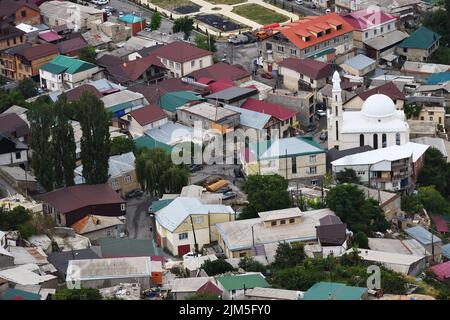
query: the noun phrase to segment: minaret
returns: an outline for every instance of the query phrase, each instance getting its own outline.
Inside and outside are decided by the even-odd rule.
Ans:
[[[342,125],[342,114],[343,110],[342,101],[342,90],[340,84],[341,80],[338,72],[335,71],[332,78],[333,86],[332,91],[331,106],[331,110],[328,110],[328,148],[330,149],[336,146],[339,149],[340,130]]]

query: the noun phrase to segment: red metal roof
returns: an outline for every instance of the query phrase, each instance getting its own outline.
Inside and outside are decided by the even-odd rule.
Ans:
[[[222,290],[216,285],[210,281],[208,281],[197,290],[196,293],[210,293],[220,295],[222,294]]]
[[[433,215],[432,218],[433,221],[436,226],[437,231],[442,233],[446,233],[449,232],[448,226],[446,221],[444,220],[442,216],[438,215]]]
[[[387,83],[369,90],[359,94],[359,97],[364,100],[365,100],[369,97],[375,94],[383,94],[389,97],[394,100],[405,100],[405,96],[392,81]]]
[[[196,79],[204,78],[208,78],[216,81],[223,80],[237,81],[245,78],[250,76],[250,73],[243,68],[242,66],[238,65],[231,65],[223,62],[219,62],[208,67],[197,70],[187,75]]]
[[[64,38],[56,33],[57,32],[51,31],[47,31],[45,32],[39,33],[38,37],[47,42],[52,42],[63,39]]]
[[[349,23],[336,13],[326,14],[328,15],[305,17],[304,19],[291,23],[287,26],[283,26],[276,29],[282,33],[287,38],[296,46],[301,49],[307,48],[345,34],[353,31],[353,27]],[[331,26],[331,32],[318,37],[315,36],[311,29],[315,30],[324,29],[324,24]],[[304,42],[301,36],[308,36],[311,41]],[[341,25],[341,30],[336,30],[332,26]]]
[[[432,267],[431,268],[432,272],[437,276],[439,280],[444,281],[450,279],[450,261],[448,261],[448,262],[436,265]]]
[[[210,84],[209,87],[210,91],[213,93],[219,92],[226,89],[233,87],[233,82],[225,80],[220,80],[222,81],[217,81]]]
[[[153,54],[142,58],[140,58],[130,61],[123,62],[122,64],[109,66],[107,68],[108,73],[118,81],[120,82],[125,81],[135,81],[147,71],[151,66],[155,66],[161,68],[166,69],[166,68],[157,57]]]
[[[166,118],[167,116],[163,109],[158,106],[153,104],[150,104],[146,106],[130,112],[129,114],[142,126],[144,126],[153,122]]]
[[[329,77],[332,75],[333,71],[332,65],[324,62],[310,59],[287,58],[279,63],[279,66],[296,71],[301,74],[305,75],[312,79],[316,80]]]
[[[387,22],[392,21],[396,21],[397,19],[396,17],[380,10],[366,9],[356,11],[352,12],[347,15],[343,16],[344,19],[350,24],[351,24],[354,29],[362,31],[371,28],[375,28]]]
[[[252,98],[248,98],[246,102],[241,106],[242,108],[270,115],[281,121],[284,121],[296,116],[296,112],[290,109],[280,105],[276,104],[270,103]]]

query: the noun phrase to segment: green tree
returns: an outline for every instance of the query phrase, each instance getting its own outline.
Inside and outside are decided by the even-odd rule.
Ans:
[[[302,266],[295,267],[287,268],[275,270],[273,278],[273,283],[274,287],[279,288],[290,290],[295,290],[306,291],[316,283],[321,281],[323,278],[323,273],[319,270],[307,270]]]
[[[233,266],[223,259],[220,259],[212,261],[210,260],[206,260],[201,266],[201,267],[208,275],[209,276],[213,276],[221,274],[232,271],[234,270]]]
[[[445,197],[450,197],[450,164],[447,163],[442,154],[438,149],[431,147],[425,152],[424,165],[419,176],[418,180],[418,184],[422,186],[435,186],[438,191]]]
[[[161,174],[161,187],[164,192],[173,193],[180,193],[182,188],[188,184],[189,180],[189,172],[185,165],[173,165]]]
[[[246,181],[243,188],[247,195],[248,204],[244,207],[243,212],[239,215],[239,219],[257,218],[258,212],[287,208],[291,207],[291,198],[288,191],[288,183],[286,179],[279,175],[250,175]]]
[[[30,78],[26,78],[24,79],[19,81],[17,88],[17,89],[22,95],[25,99],[27,99],[33,97],[37,95],[37,91],[35,82]]]
[[[57,290],[56,294],[53,296],[54,300],[102,300],[102,297],[98,289],[89,288],[73,289],[66,288],[62,288],[62,289]]]
[[[154,12],[151,18],[150,27],[152,31],[158,30],[160,27],[162,20],[162,15],[158,12]]]
[[[33,109],[28,112],[28,119],[30,123],[30,146],[33,151],[31,162],[31,166],[34,172],[34,174],[40,184],[46,191],[50,191],[54,189],[54,160],[52,146],[50,142],[51,130],[53,123],[52,109],[51,105],[42,102],[34,104]]]
[[[90,46],[87,46],[79,50],[79,59],[81,60],[95,64],[96,64],[96,57],[97,55],[96,50],[94,47]]]
[[[74,185],[74,171],[76,167],[76,147],[73,129],[69,121],[69,110],[68,105],[69,103],[63,94],[53,106],[53,110],[54,124],[51,130],[52,134],[52,141],[51,139],[54,163],[54,175],[56,188]]]
[[[293,267],[302,264],[305,258],[304,246],[303,243],[292,243],[283,242],[278,245],[276,252],[275,258],[273,264],[273,266],[279,269]]]
[[[186,297],[185,301],[186,300],[221,300],[221,296],[213,293],[206,292],[204,293],[197,293],[193,295]]]
[[[442,196],[436,189],[434,186],[427,186],[418,188],[418,197],[420,202],[424,206],[428,213],[435,214],[450,214],[450,206],[449,201]]]
[[[261,272],[262,274],[266,274],[266,268],[263,264],[258,261],[257,261],[252,257],[245,257],[241,259],[239,263],[239,267],[248,272]]]
[[[134,147],[134,140],[127,137],[116,137],[112,139],[111,146],[111,155],[119,155],[127,153],[133,151]]]
[[[173,31],[174,33],[183,32],[184,34],[184,40],[188,39],[191,33],[194,28],[193,24],[194,22],[192,18],[187,16],[185,16],[174,20],[173,27]]]
[[[32,235],[37,233],[35,226],[32,223],[32,212],[29,210],[21,206],[19,206],[9,211],[5,211],[0,206],[0,215],[3,219],[0,219],[0,230],[8,231],[11,230],[19,230],[21,237],[25,239],[29,238]]]
[[[88,184],[97,184],[106,183],[108,179],[109,158],[111,151],[111,145],[109,129],[111,118],[111,114],[106,111],[103,102],[90,92],[86,92],[81,95],[79,100],[76,104],[78,112],[78,117],[82,131],[81,144],[81,159],[83,166],[83,176]]]
[[[199,48],[213,52],[215,52],[217,51],[216,44],[216,38],[212,35],[205,36],[205,35],[198,34],[194,39],[194,41],[195,45]]]
[[[415,194],[406,194],[401,197],[401,210],[412,214],[420,212],[423,208],[423,206],[420,202],[417,195]]]
[[[13,105],[17,105],[21,106],[26,107],[27,104],[23,95],[17,90],[6,91],[4,90],[0,90],[0,113],[1,113]]]
[[[357,175],[355,171],[352,169],[345,168],[344,171],[339,172],[336,174],[337,182],[341,184],[344,183],[353,183],[358,184],[360,183],[360,179]]]
[[[353,240],[353,244],[359,248],[369,249],[368,248],[368,238],[366,234],[362,232],[358,232],[355,236]]]
[[[143,190],[147,191],[152,196],[163,195],[166,182],[162,182],[162,176],[172,165],[170,156],[164,149],[158,148],[151,149],[145,148],[140,151],[135,160],[136,166],[136,172],[138,180]]]

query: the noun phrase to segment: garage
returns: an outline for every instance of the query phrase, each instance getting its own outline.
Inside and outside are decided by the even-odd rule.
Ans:
[[[182,245],[178,246],[178,255],[181,256],[189,252],[190,252],[190,245],[188,244],[186,245]]]

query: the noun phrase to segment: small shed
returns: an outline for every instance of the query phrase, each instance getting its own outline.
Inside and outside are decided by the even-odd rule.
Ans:
[[[358,76],[363,76],[376,69],[376,60],[370,58],[364,55],[360,54],[356,56],[347,60],[342,64],[340,66],[344,71],[351,74],[351,75]]]

